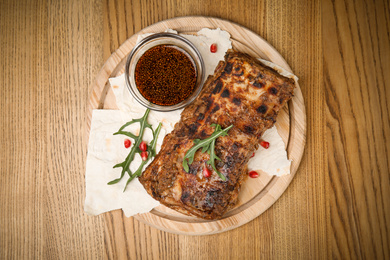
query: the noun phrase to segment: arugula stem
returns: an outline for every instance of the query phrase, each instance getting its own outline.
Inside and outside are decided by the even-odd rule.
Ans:
[[[201,148],[203,153],[207,151],[211,157],[207,162],[207,164],[211,165],[214,170],[224,182],[227,178],[216,169],[214,161],[216,160],[221,160],[215,153],[215,141],[218,137],[222,136],[226,136],[228,131],[234,126],[231,125],[223,130],[220,125],[216,124],[212,124],[216,127],[213,133],[210,137],[202,140],[198,139],[193,140],[194,146],[189,149],[184,156],[182,164],[183,168],[186,172],[189,172],[189,165],[187,164],[192,164],[196,151]]]
[[[122,167],[122,169],[120,177],[112,181],[108,182],[108,185],[116,184],[123,178],[125,173],[128,173],[129,178],[125,186],[125,190],[127,186],[135,177],[139,177],[142,173],[142,169],[149,160],[149,159],[155,155],[155,149],[158,135],[161,129],[161,122],[154,132],[151,125],[147,121],[148,116],[150,112],[150,109],[147,109],[143,117],[136,119],[131,120],[122,126],[114,135],[118,135],[119,134],[127,136],[134,140],[134,144],[130,150],[129,154],[123,162],[115,165],[113,168]],[[143,134],[146,128],[150,128],[153,134],[153,139],[149,148],[148,147],[149,154],[148,159],[142,162],[135,173],[131,173],[130,167],[131,163],[134,159],[135,154],[141,152],[139,146],[142,141]],[[140,128],[139,135],[137,136],[128,131],[124,131],[125,127],[135,123],[140,123]]]
[[[160,122],[157,128],[153,134],[153,140],[151,141],[150,148],[148,146],[148,152],[149,150],[148,156],[146,160],[141,162],[141,164],[135,172],[131,175],[126,184],[123,191],[125,191],[127,187],[128,184],[136,177],[140,177],[142,173],[142,171],[144,167],[149,161],[151,158],[155,156],[155,150],[158,136],[160,132],[162,125]]]

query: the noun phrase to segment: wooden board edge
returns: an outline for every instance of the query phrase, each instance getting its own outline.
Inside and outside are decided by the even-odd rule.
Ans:
[[[215,26],[225,30],[233,24],[238,27],[253,35],[253,37],[258,38],[271,48],[265,53],[271,61],[283,67],[291,72],[291,69],[282,56],[267,42],[260,36],[240,25],[218,18],[195,16],[190,17],[180,17],[174,18],[157,23],[147,27],[132,36],[123,43],[108,59],[103,66],[95,80],[89,99],[87,111],[86,127],[87,137],[89,136],[90,126],[93,109],[98,108],[100,104],[96,101],[97,97],[101,96],[104,91],[105,87],[101,88],[99,82],[107,82],[118,64],[122,61],[130,50],[128,46],[129,42],[134,41],[133,45],[135,44],[136,38],[139,34],[145,33],[167,21],[166,28],[170,28],[169,22],[177,21],[180,19],[196,18],[206,21],[211,21]],[[160,219],[159,221],[153,220],[149,217],[147,217],[149,213],[135,216],[136,219],[154,227],[165,231],[179,234],[194,235],[198,235],[215,234],[236,228],[249,222],[261,214],[271,206],[283,193],[295,175],[302,157],[306,138],[306,116],[302,93],[298,85],[298,90],[296,94],[301,99],[298,105],[303,105],[303,109],[296,110],[304,113],[304,123],[298,126],[303,134],[300,139],[303,143],[302,149],[299,154],[292,163],[291,168],[292,173],[286,178],[278,178],[284,185],[284,189],[280,190],[280,194],[272,197],[274,201],[268,205],[265,209],[258,213],[245,215],[250,218],[245,222],[238,222],[233,219],[225,219],[232,224],[228,227],[220,224],[214,225],[218,230],[212,229],[206,232],[194,233],[189,234],[185,228],[176,230],[172,230],[172,223],[164,223],[165,221]],[[294,149],[296,145],[290,145],[290,141],[287,149],[288,153]],[[208,221],[207,224],[201,223],[202,226],[206,225],[210,229],[210,224]],[[241,214],[249,213],[245,211]],[[292,129],[291,124],[289,129]],[[298,138],[299,133],[296,133]],[[292,102],[293,106],[296,104]],[[290,118],[292,113],[290,111]],[[239,37],[231,35],[234,37]],[[237,216],[232,216],[232,218]]]

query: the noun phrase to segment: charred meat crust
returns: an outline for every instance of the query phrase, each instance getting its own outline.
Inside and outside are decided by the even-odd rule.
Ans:
[[[165,137],[160,152],[139,179],[149,194],[163,204],[182,213],[206,219],[218,219],[236,204],[241,184],[247,175],[246,165],[252,154],[257,148],[262,134],[275,123],[278,112],[293,95],[294,81],[279,74],[248,55],[241,53],[230,51],[225,55],[225,61],[219,63],[213,76],[208,78],[199,97],[182,112],[180,121],[176,124],[174,130]],[[193,140],[198,138],[203,139],[211,135],[214,130],[210,125],[214,123],[220,124],[223,128],[234,125],[227,136],[217,138],[215,152],[223,161],[216,161],[216,166],[219,171],[226,176],[227,181],[222,181],[215,172],[207,179],[202,176],[203,167],[210,167],[206,165],[209,155],[197,151],[193,162],[188,173],[182,168],[182,163],[185,153],[193,146]]]

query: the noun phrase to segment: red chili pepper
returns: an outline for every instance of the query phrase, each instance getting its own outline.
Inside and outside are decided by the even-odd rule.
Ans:
[[[262,141],[261,140],[260,145],[266,149],[268,149],[270,144],[268,143],[270,142]]]
[[[127,139],[126,140],[125,138],[124,143],[125,148],[129,148],[131,145],[131,140]]]
[[[212,53],[216,53],[217,51],[217,45],[218,44],[215,43],[211,44],[210,49],[210,50]]]
[[[147,147],[146,142],[142,141],[139,146],[139,149],[142,151],[146,151],[147,149]]]
[[[260,175],[255,171],[251,171],[248,173],[249,177],[254,178],[256,178]]]
[[[209,178],[211,175],[211,171],[206,167],[204,167],[203,170],[203,175],[205,178]]]
[[[254,151],[251,157],[252,159],[255,155],[255,152]]]
[[[143,161],[146,161],[148,157],[148,153],[146,151],[142,151],[141,153],[141,157]]]

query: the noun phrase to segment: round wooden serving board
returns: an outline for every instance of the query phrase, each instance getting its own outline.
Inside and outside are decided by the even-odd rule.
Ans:
[[[248,178],[242,185],[238,203],[235,208],[226,213],[222,219],[209,221],[181,214],[162,205],[147,213],[135,216],[136,219],[159,229],[174,233],[192,235],[198,235],[213,234],[229,230],[240,226],[254,219],[270,207],[283,193],[295,175],[303,154],[306,137],[306,117],[303,96],[298,85],[295,95],[278,117],[276,126],[287,147],[288,158],[292,160],[291,169],[291,174],[282,177],[270,176],[262,172],[259,178],[253,179]],[[162,32],[169,28],[185,34],[193,34],[203,28],[220,28],[230,33],[234,49],[261,58],[268,60],[290,71],[292,71],[281,55],[268,43],[262,38],[251,31],[237,24],[221,19],[206,17],[180,17],[156,23],[142,30],[127,40],[110,56],[97,76],[89,101],[87,127],[89,133],[92,113],[92,109],[109,109],[116,108],[115,98],[108,83],[108,78],[118,76],[124,72],[124,66],[127,56],[135,45],[138,35],[145,33],[151,33]]]

